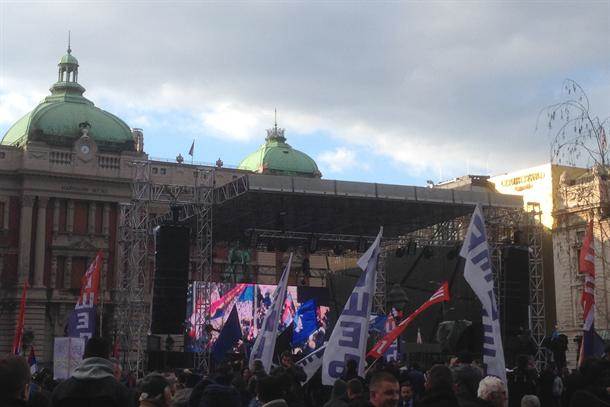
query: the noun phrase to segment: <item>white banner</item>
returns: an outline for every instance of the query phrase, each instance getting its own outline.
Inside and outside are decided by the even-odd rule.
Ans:
[[[271,367],[275,346],[277,335],[279,319],[283,310],[287,287],[288,277],[290,271],[292,259],[292,253],[291,253],[287,264],[273,295],[274,300],[265,317],[262,325],[252,349],[250,356],[249,363],[250,368],[253,369],[254,360],[260,359],[266,372],[269,373]]]
[[[307,383],[313,376],[316,372],[322,365],[322,361],[326,345],[321,347],[295,363],[296,366],[302,367],[307,377],[306,381],[301,384]]]
[[[465,278],[479,299],[482,305],[482,321],[484,334],[483,343],[483,361],[487,370],[487,374],[497,376],[506,383],[506,372],[497,303],[495,298],[492,265],[486,233],[483,214],[480,205],[476,205],[460,254],[465,259],[464,274]]]
[[[359,260],[357,264],[363,271],[336,324],[329,340],[323,357],[322,380],[323,385],[332,385],[344,373],[346,362],[351,359],[355,360],[358,364],[358,372],[360,376],[364,377],[366,346],[368,334],[369,321],[375,289],[377,262],[380,251],[380,244],[383,229],[382,227],[374,242]]]
[[[85,347],[85,338],[57,337],[54,340],[53,366],[54,380],[61,380],[68,379],[76,368],[81,363]]]

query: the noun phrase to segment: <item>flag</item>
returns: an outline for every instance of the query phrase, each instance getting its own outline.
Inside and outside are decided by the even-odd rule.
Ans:
[[[590,330],[594,322],[594,306],[595,300],[594,296],[595,282],[595,267],[594,263],[595,257],[595,253],[593,245],[593,220],[589,222],[580,253],[579,264],[579,272],[585,275],[583,289],[581,297],[581,304],[583,308],[583,330],[586,331]]]
[[[191,157],[193,157],[194,151],[194,141],[195,141],[194,139],[188,153]]]
[[[596,332],[594,326],[594,310],[595,298],[594,294],[595,286],[595,251],[593,245],[593,220],[590,219],[580,253],[579,262],[579,272],[584,274],[584,283],[581,298],[581,302],[583,309],[583,336],[579,356],[579,365],[581,365],[587,358],[601,356],[604,351],[603,341]]]
[[[246,288],[247,284],[237,284],[237,285],[227,292],[227,293],[217,300],[212,302],[210,306],[210,313],[211,319],[215,319],[224,316],[225,310],[228,310],[230,305],[241,295],[245,288]]]
[[[416,343],[419,344],[423,344],[423,340],[421,334],[420,328],[418,326],[417,334]]]
[[[95,307],[99,299],[99,291],[100,273],[102,262],[102,251],[100,250],[81,279],[81,291],[75,308],[69,316],[68,327],[68,337],[81,337],[87,339],[95,335],[95,326],[96,316]]]
[[[212,347],[211,354],[216,363],[220,363],[224,358],[227,352],[234,347],[238,340],[242,338],[242,333],[238,315],[236,306],[233,306],[228,318],[224,324],[217,339]]]
[[[287,292],[286,299],[285,297],[284,307],[281,320],[282,326],[286,327],[292,322],[295,314],[295,306],[290,292]]]
[[[351,359],[358,363],[358,375],[364,377],[366,346],[368,334],[369,321],[375,289],[377,262],[380,251],[380,244],[383,228],[381,228],[374,242],[357,262],[358,265],[363,271],[331,333],[327,346],[328,351],[324,353],[322,365],[322,385],[332,385],[344,373],[346,362]]]
[[[275,289],[273,302],[265,316],[259,333],[254,344],[250,355],[249,366],[253,370],[254,360],[260,359],[266,372],[269,373],[271,367],[277,335],[279,318],[286,294],[287,288],[288,276],[290,271],[292,259],[292,252],[278,284]]]
[[[291,344],[294,348],[307,341],[310,335],[318,329],[316,310],[316,303],[314,299],[310,299],[301,305],[296,311],[294,319],[294,329]]]
[[[13,354],[20,355],[22,352],[22,340],[24,328],[25,310],[27,291],[29,287],[27,281],[25,281],[20,302],[19,312],[15,334],[13,342],[12,349]]]
[[[28,358],[28,364],[30,368],[30,374],[33,375],[37,372],[37,362],[35,354],[34,348],[35,347],[31,346],[30,351]]]
[[[397,337],[390,345],[384,354],[386,362],[399,361],[398,341]],[[385,328],[385,332],[388,333],[392,331],[392,330],[396,328],[396,323],[393,315],[391,313],[386,320]]]
[[[376,359],[382,356],[396,339],[397,339],[418,315],[434,304],[450,300],[449,288],[448,287],[448,282],[444,282],[431,297],[410,315],[398,324],[398,326],[388,333],[378,342],[374,345],[372,349],[368,352],[367,357],[371,357]]]
[[[372,332],[384,333],[385,331],[385,324],[387,319],[387,315],[371,315],[370,321],[369,324],[369,331]]]
[[[496,376],[506,383],[506,371],[500,327],[500,323],[495,295],[491,261],[489,249],[481,206],[477,204],[473,213],[460,254],[465,259],[464,272],[464,277],[475,293],[482,304],[482,322],[484,334],[483,343],[483,362],[487,370],[487,374]]]
[[[295,363],[295,365],[301,367],[308,378],[303,383],[303,384],[307,383],[314,375],[317,371],[322,365],[323,357],[326,348],[326,344]]]

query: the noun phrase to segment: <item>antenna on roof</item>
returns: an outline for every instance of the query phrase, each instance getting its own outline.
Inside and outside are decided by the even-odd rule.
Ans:
[[[67,53],[70,54],[71,52],[71,32],[69,29],[68,34],[68,46]]]

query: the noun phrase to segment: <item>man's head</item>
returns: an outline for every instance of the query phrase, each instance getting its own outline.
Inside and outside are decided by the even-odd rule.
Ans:
[[[411,382],[409,381],[405,381],[400,384],[400,395],[401,399],[406,400],[410,400],[413,396],[413,387]]]
[[[374,374],[371,380],[370,386],[370,400],[369,400],[374,407],[394,407],[398,405],[399,397],[399,384],[396,378],[392,374],[385,372],[379,372]]]
[[[453,378],[451,370],[445,365],[438,364],[435,365],[427,372],[426,377],[425,386],[426,390],[436,392],[442,392],[453,391]]]
[[[8,355],[0,359],[0,401],[4,400],[17,399],[27,400],[29,392],[29,384],[31,379],[29,366],[23,357],[12,355]]]
[[[477,394],[480,399],[485,400],[491,402],[494,407],[505,407],[507,404],[507,392],[506,385],[498,378],[494,376],[487,376],[482,379],[479,385]]]
[[[347,382],[347,395],[349,399],[350,400],[359,399],[363,398],[364,388],[364,387],[360,379],[356,378],[353,378]]]
[[[161,406],[169,406],[172,398],[171,385],[169,381],[163,376],[159,374],[153,373],[143,378],[138,387],[140,394],[139,401],[147,401],[153,404]]]
[[[479,368],[469,365],[461,365],[453,369],[453,376],[455,387],[455,391],[457,395],[467,396],[471,398],[476,397],[479,384],[482,378],[482,374]]]
[[[267,403],[274,400],[281,399],[283,395],[282,387],[280,386],[277,378],[273,376],[269,376],[258,379],[256,387],[258,400],[264,403]]]
[[[293,360],[292,355],[290,351],[283,351],[281,355],[281,363],[283,367],[289,368],[293,366]]]
[[[120,381],[122,374],[122,368],[119,361],[115,358],[110,358],[110,361],[113,365],[113,375],[117,381]]]
[[[104,339],[100,337],[93,337],[88,339],[86,343],[83,358],[97,357],[100,358],[108,359],[110,354],[110,346],[109,342]]]
[[[521,407],[539,407],[541,406],[539,398],[535,395],[524,395],[521,400]]]

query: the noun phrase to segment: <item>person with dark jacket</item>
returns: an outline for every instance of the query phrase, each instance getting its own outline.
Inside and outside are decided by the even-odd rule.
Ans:
[[[452,369],[452,370],[455,387],[455,393],[460,407],[477,407],[480,405],[480,401],[477,397],[477,392],[479,384],[482,378],[481,370],[471,365],[462,364]]]
[[[84,358],[71,377],[58,385],[53,392],[51,402],[52,407],[79,407],[83,406],[96,407],[129,407],[133,406],[134,399],[129,390],[123,385],[117,382],[114,376],[114,365],[109,359],[110,346],[107,341],[98,337],[88,339],[85,349]]]
[[[13,407],[26,406],[29,395],[29,387],[31,378],[29,366],[23,357],[12,355],[8,355],[0,359],[0,405],[4,407]]]
[[[416,403],[416,407],[459,407],[457,399],[453,391],[453,379],[451,370],[446,365],[437,364],[432,367],[428,373],[426,378],[425,387],[426,390],[423,397]]]

